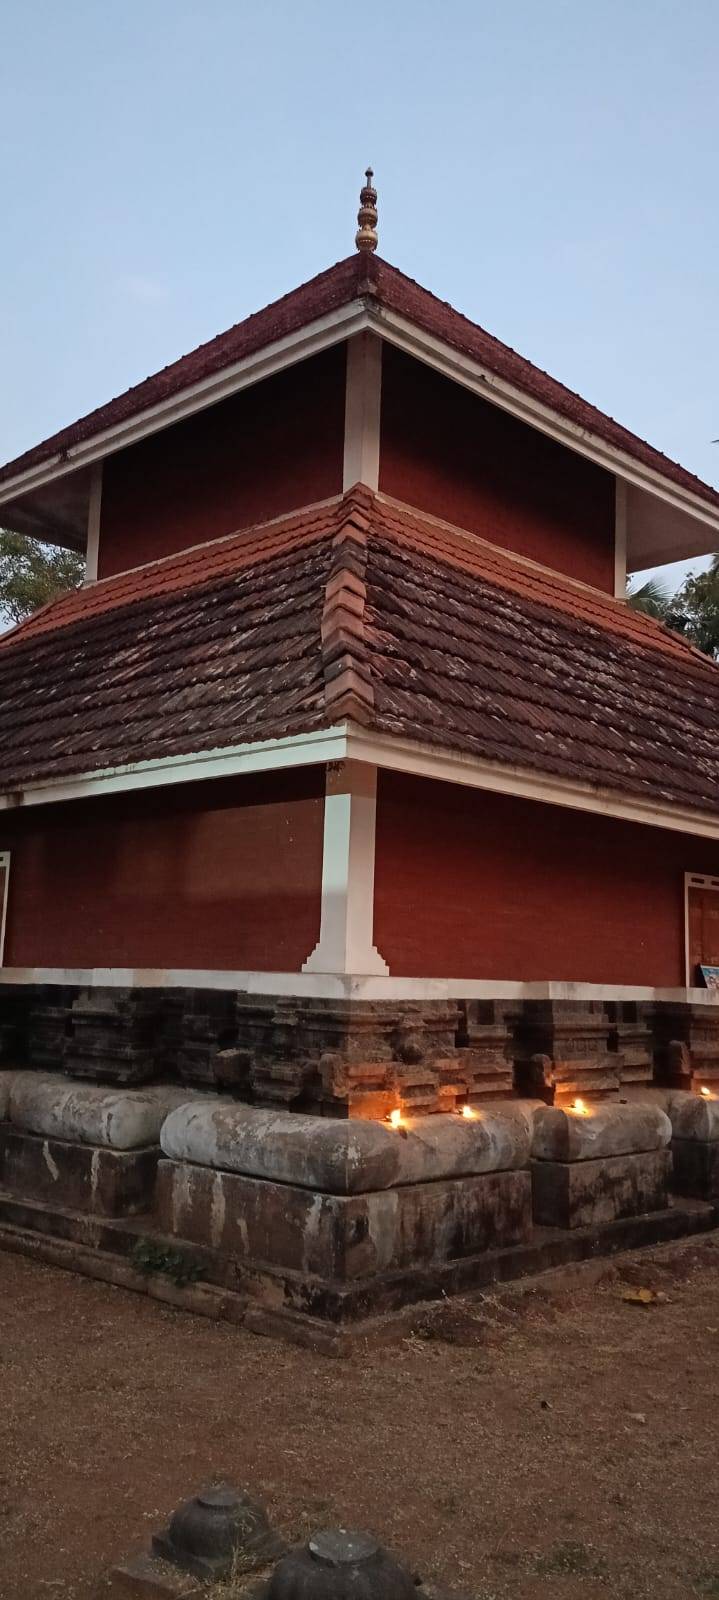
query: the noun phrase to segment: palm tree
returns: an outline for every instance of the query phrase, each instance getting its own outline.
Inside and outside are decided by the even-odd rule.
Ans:
[[[627,592],[627,603],[632,609],[642,612],[662,621],[666,620],[670,604],[668,594],[663,584],[655,578],[651,578],[638,588],[633,590],[628,587]]]
[[[712,556],[710,566],[698,574],[690,572],[675,595],[669,595],[660,581],[653,577],[636,589],[627,588],[627,602],[630,607],[653,617],[684,636],[697,648],[719,661],[719,552]]]

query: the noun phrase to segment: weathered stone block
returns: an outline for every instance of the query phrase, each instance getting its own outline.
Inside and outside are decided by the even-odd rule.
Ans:
[[[80,991],[71,1008],[70,1032],[65,1045],[64,1068],[70,1076],[121,1085],[148,1083],[157,1073],[158,1040],[162,1031],[161,1004],[157,992],[143,989],[104,989],[99,987]]]
[[[544,1057],[550,1068],[556,1099],[565,1100],[576,1094],[605,1095],[616,1092],[621,1080],[623,1065],[621,1053],[610,1046],[610,1021],[604,1003],[544,1000],[523,1002],[512,1009],[516,1085],[522,1093],[538,1093],[537,1064]]]
[[[671,1161],[670,1153],[664,1149],[589,1160],[564,1162],[543,1160],[532,1160],[532,1198],[534,1222],[567,1229],[598,1225],[663,1209],[667,1206]]]
[[[609,1050],[619,1058],[617,1068],[622,1086],[634,1084],[651,1084],[653,1077],[653,1046],[651,1006],[643,1002],[608,1002],[606,1008],[609,1024]]]
[[[240,1092],[249,1088],[249,1059],[241,1060],[237,1051],[236,996],[231,992],[200,990],[183,992],[178,1028],[177,1070],[183,1082],[206,1087],[229,1087],[230,1083]],[[234,1052],[231,1062],[229,1052]]]
[[[141,1554],[122,1563],[113,1569],[105,1580],[102,1591],[104,1600],[194,1600],[207,1591],[207,1583],[171,1567],[165,1562],[148,1554]]]
[[[531,1114],[518,1105],[506,1110],[485,1108],[469,1120],[455,1115],[411,1120],[396,1129],[385,1124],[365,1121],[348,1122],[256,1108],[232,1102],[207,1100],[179,1106],[164,1122],[160,1136],[163,1153],[174,1160],[300,1186],[321,1193],[351,1194],[444,1178],[521,1168],[528,1164],[532,1129]]]
[[[598,1103],[583,1115],[567,1109],[542,1106],[535,1110],[533,1120],[532,1155],[534,1159],[561,1162],[578,1162],[666,1148],[671,1137],[671,1123],[661,1104],[634,1101],[630,1104]]]
[[[660,1101],[670,1120],[672,1131],[671,1151],[673,1160],[672,1189],[679,1194],[711,1201],[719,1198],[719,1098],[668,1088],[654,1088],[643,1093]]]
[[[0,985],[0,1066],[22,1066],[26,1058],[30,1003],[31,996],[25,986]]]
[[[8,1114],[11,1089],[15,1076],[14,1072],[5,1070],[0,1072],[0,1121],[6,1120]]]
[[[660,1002],[653,1007],[652,1018],[656,1081],[667,1086],[689,1090],[693,1083],[719,1089],[719,1004],[708,1000],[706,1004],[684,1004],[672,1002]]]
[[[671,1144],[673,1169],[672,1174],[672,1190],[680,1195],[713,1201],[719,1200],[719,1142],[706,1140],[674,1138]]]
[[[159,1150],[157,1145],[150,1148],[119,1151],[40,1137],[16,1129],[6,1122],[0,1124],[0,1180],[5,1190],[12,1194],[95,1215],[124,1216],[146,1211],[152,1207]]]
[[[511,1008],[509,1003],[473,1000],[460,1003],[460,1017],[457,1039],[456,1061],[453,1065],[453,1075],[460,1088],[460,1098],[472,1104],[480,1103],[484,1096],[510,1096],[513,1091],[513,1041],[510,1020]]]
[[[154,1085],[139,1089],[125,1089],[79,1084],[59,1074],[24,1072],[12,1073],[9,1089],[8,1118],[15,1127],[39,1135],[78,1143],[124,1150],[158,1144],[162,1125],[169,1112],[191,1099],[199,1099],[192,1092],[177,1085]]]
[[[461,1258],[492,1248],[525,1241],[531,1231],[531,1183],[529,1171],[507,1171],[348,1195],[321,1193],[294,1186],[162,1159],[158,1171],[158,1215],[162,1231],[248,1265],[267,1266],[333,1282],[372,1278],[378,1274]]]
[[[456,1037],[460,1010],[455,1002],[367,1002],[290,999],[265,1000],[240,996],[237,1000],[237,1048],[247,1054],[252,1099],[258,1104],[282,1106],[346,1117],[374,1117],[398,1104],[415,1114],[444,1109],[455,1100],[447,1074],[457,1062]]]
[[[27,1048],[25,1053],[29,1066],[43,1070],[58,1069],[62,1067],[71,1025],[71,1009],[77,990],[60,986],[32,986],[27,1025]]]

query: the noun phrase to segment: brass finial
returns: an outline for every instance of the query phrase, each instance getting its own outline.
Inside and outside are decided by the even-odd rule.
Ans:
[[[372,186],[373,168],[367,167],[365,175],[367,180],[360,193],[360,206],[357,219],[359,224],[355,240],[357,250],[362,253],[370,253],[376,251],[378,243],[377,228],[378,215],[377,208],[377,190]]]

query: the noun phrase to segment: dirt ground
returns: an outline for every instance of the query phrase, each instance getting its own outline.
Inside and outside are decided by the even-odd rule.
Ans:
[[[717,1446],[719,1337],[719,1241],[712,1237],[635,1256],[590,1272],[444,1306],[418,1316],[416,1330],[400,1341],[338,1361],[267,1340],[11,1255],[0,1255],[0,1595],[6,1600],[99,1600],[109,1565],[139,1547],[177,1501],[209,1481],[226,1478],[264,1498],[274,1520],[291,1539],[337,1521],[373,1530],[424,1575],[486,1600],[591,1600],[594,1596],[660,1600],[719,1595]],[[623,1298],[641,1286],[657,1291],[651,1305]]]

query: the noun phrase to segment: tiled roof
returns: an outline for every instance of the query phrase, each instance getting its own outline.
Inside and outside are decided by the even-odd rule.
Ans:
[[[376,304],[405,318],[420,329],[482,364],[486,369],[563,417],[718,508],[719,492],[657,450],[377,256],[368,259],[357,252],[274,303],[206,343],[0,468],[0,484],[142,413],[276,341],[359,298],[371,296]]]
[[[317,729],[349,717],[371,728],[510,767],[706,812],[719,802],[719,669],[662,625],[585,586],[357,487],[345,498],[103,581],[56,601],[0,641],[0,790],[14,790],[46,778],[77,775],[150,758],[192,753]]]

